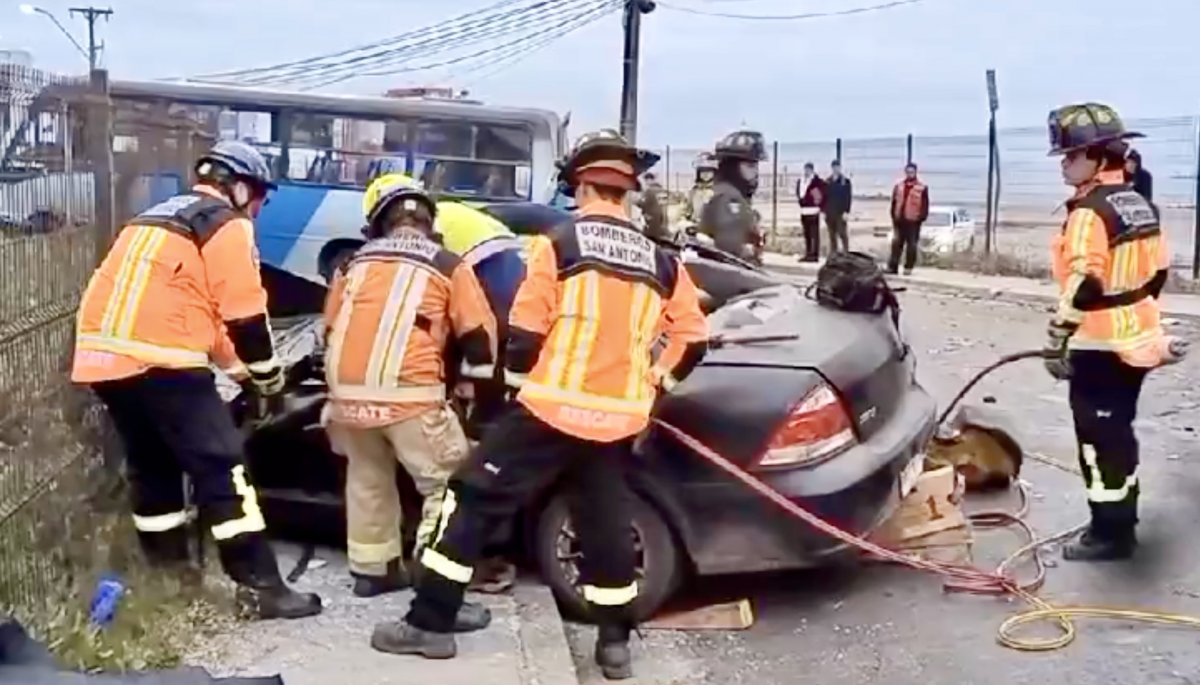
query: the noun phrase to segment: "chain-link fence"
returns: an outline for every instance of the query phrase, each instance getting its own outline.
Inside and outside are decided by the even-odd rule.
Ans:
[[[215,122],[197,120],[163,102],[123,102],[118,108],[107,93],[107,75],[100,70],[87,78],[64,78],[25,66],[0,65],[0,551],[0,606],[30,614],[67,592],[72,573],[88,563],[108,564],[96,554],[112,540],[99,541],[95,516],[123,506],[107,486],[113,481],[113,436],[89,395],[68,383],[75,314],[83,287],[112,240],[114,227],[157,198],[175,193],[187,182],[196,151],[215,137]]]
[[[98,251],[108,240],[109,228],[96,221],[95,167],[88,152],[88,81],[64,78],[19,65],[0,65],[0,442],[0,600],[0,605],[33,610],[53,596],[64,577],[67,540],[87,533],[71,527],[88,491],[83,485],[95,482],[95,468],[101,461],[99,414],[85,395],[72,388],[66,380],[73,338],[74,316],[80,292],[96,262]]]
[[[853,182],[854,205],[850,218],[852,241],[861,246],[887,240],[890,194],[909,160],[917,164],[923,181],[929,186],[932,205],[963,210],[978,225],[978,248],[982,249],[988,174],[988,136],[904,136],[892,138],[831,140],[805,143],[777,142],[767,144],[770,159],[761,165],[759,191],[754,201],[776,249],[794,252],[801,217],[795,191],[806,163],[812,162],[818,175],[827,177],[833,160],[840,158],[845,173]],[[1064,219],[1063,202],[1069,194],[1061,181],[1058,158],[1048,158],[1046,134],[1043,127],[1003,129],[998,133],[999,202],[994,246],[998,251],[1037,263],[1046,262],[1050,237]],[[1195,259],[1197,176],[1197,133],[1200,128],[1200,117],[1175,117],[1128,122],[1147,137],[1133,142],[1154,179],[1154,199],[1161,209],[1174,254],[1174,264],[1190,273],[1200,266]],[[695,176],[693,163],[702,150],[668,147],[656,171],[661,181],[678,198],[692,186]],[[828,240],[822,235],[822,248]]]

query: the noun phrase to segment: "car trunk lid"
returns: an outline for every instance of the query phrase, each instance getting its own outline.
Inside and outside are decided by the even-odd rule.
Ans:
[[[765,366],[814,370],[830,383],[846,403],[860,436],[866,439],[887,421],[894,409],[899,396],[913,381],[913,359],[890,315],[846,312],[819,305],[796,286],[786,285],[767,288],[736,299],[710,316],[711,335],[736,341],[713,348],[703,361],[705,365],[740,366]],[[772,338],[763,342],[754,342],[754,338]]]

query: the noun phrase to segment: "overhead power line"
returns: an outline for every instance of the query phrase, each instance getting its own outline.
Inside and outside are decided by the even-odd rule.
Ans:
[[[560,14],[558,20],[552,23],[543,22],[527,28],[536,29],[509,41],[463,55],[431,63],[411,64],[406,62],[397,66],[381,69],[339,74],[308,85],[313,89],[360,77],[374,77],[431,70],[476,62],[463,73],[468,73],[489,67],[508,66],[570,33],[618,9],[624,0],[603,0],[599,2],[592,0],[589,5],[574,12]]]
[[[886,10],[902,6],[916,4],[924,0],[893,0],[889,2],[874,5],[841,10],[817,11],[786,15],[763,15],[730,13],[707,10],[678,5],[668,2],[657,0],[658,7],[669,10],[698,15],[731,19],[746,20],[761,20],[784,21],[813,19],[827,17],[844,16]]]
[[[559,31],[565,25],[594,12],[609,12],[617,0],[557,0],[555,11],[542,13],[535,19],[512,19],[471,36],[450,36],[435,43],[419,46],[415,49],[401,49],[348,65],[336,65],[330,68],[306,72],[301,80],[308,82],[318,81],[325,85],[361,77],[370,77],[429,70],[454,65],[491,54],[533,40],[547,32]],[[455,57],[447,57],[434,62],[417,63],[418,58],[427,58],[446,53],[460,53]],[[481,44],[488,46],[463,54],[463,50]]]
[[[435,69],[483,58],[493,61],[490,57],[499,50],[501,57],[513,57],[521,52],[521,43],[543,44],[548,36],[561,36],[563,31],[575,30],[577,22],[592,20],[615,9],[623,0],[508,0],[488,8],[361,47],[275,65],[199,76],[195,80],[258,86],[275,85],[300,85],[313,88],[356,78]],[[431,62],[427,60],[440,55],[447,57]]]
[[[547,47],[551,44],[582,27],[588,25],[618,9],[623,5],[623,1],[619,0],[612,7],[602,7],[592,14],[565,27],[560,31],[543,34],[533,41],[521,44],[507,51],[499,51],[488,56],[488,60],[482,60],[477,64],[452,74],[451,79],[460,79],[471,74],[472,77],[463,83],[473,85],[514,65]]]
[[[197,76],[196,80],[230,78],[282,70],[294,67],[304,67],[326,60],[349,56],[365,51],[376,49],[426,37],[439,31],[463,24],[479,18],[491,18],[493,14],[502,14],[501,9],[528,1],[528,0],[504,0],[483,9],[462,14],[442,22],[365,44],[308,58],[259,67],[216,72]]]

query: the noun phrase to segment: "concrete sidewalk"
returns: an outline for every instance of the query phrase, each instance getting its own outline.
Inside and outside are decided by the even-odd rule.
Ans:
[[[916,289],[968,293],[984,299],[991,299],[1026,302],[1036,304],[1052,305],[1057,302],[1057,286],[1051,282],[1026,278],[983,275],[967,272],[918,267],[912,276],[893,276],[888,279],[901,287],[909,287]],[[1200,320],[1200,295],[1165,293],[1162,299],[1162,309],[1164,316],[1196,320]],[[799,262],[795,256],[767,252],[764,256],[764,266],[774,271],[812,278],[816,276],[820,264]]]
[[[216,676],[282,675],[286,685],[412,685],[432,683],[439,685],[577,685],[578,681],[562,623],[549,589],[537,584],[519,583],[510,595],[471,597],[488,605],[494,620],[487,630],[458,637],[459,653],[455,660],[435,661],[378,653],[369,647],[370,632],[378,621],[399,619],[408,607],[410,591],[367,600],[352,596],[345,556],[339,551],[320,549],[313,564],[295,585],[298,590],[319,592],[325,601],[325,613],[311,619],[246,623],[197,647],[188,658],[189,664],[203,666]],[[291,545],[278,545],[281,568],[285,574],[293,567],[299,551]]]

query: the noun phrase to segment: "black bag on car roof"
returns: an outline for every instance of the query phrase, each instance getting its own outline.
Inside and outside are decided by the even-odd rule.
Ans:
[[[898,325],[899,305],[894,291],[887,282],[884,274],[872,256],[861,252],[835,252],[829,256],[818,272],[816,282],[810,288],[810,293],[815,290],[815,299],[821,305],[844,311],[863,313],[879,314],[889,311]]]

